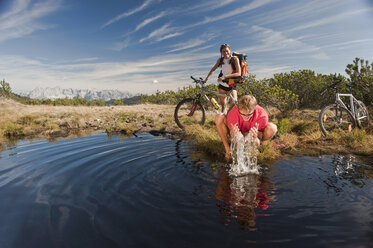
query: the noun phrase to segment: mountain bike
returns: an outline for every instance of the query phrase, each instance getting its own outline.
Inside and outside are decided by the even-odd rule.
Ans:
[[[338,92],[338,85],[342,80],[338,80],[330,85],[324,88],[320,93],[323,94],[330,89],[334,89],[336,97],[335,103],[324,107],[321,111],[319,117],[319,123],[321,130],[325,136],[330,132],[336,130],[341,130],[347,132],[351,132],[357,125],[360,129],[369,126],[369,115],[368,111],[366,107],[362,101],[358,100],[353,96],[351,88],[356,85],[356,82],[347,83],[346,85],[349,87],[349,94],[342,94]],[[341,97],[348,97],[348,102],[347,100],[343,101]]]
[[[180,128],[184,129],[186,125],[197,124],[203,125],[206,119],[206,108],[203,106],[208,102],[208,106],[211,106],[216,114],[221,113],[220,106],[214,98],[206,95],[206,92],[209,92],[217,96],[224,96],[228,98],[226,103],[231,102],[236,105],[237,103],[233,96],[231,91],[226,94],[223,94],[206,88],[205,83],[201,77],[199,80],[191,76],[195,84],[200,87],[200,91],[195,97],[182,99],[177,105],[174,112],[174,117],[175,121]],[[226,111],[228,106],[225,106]]]

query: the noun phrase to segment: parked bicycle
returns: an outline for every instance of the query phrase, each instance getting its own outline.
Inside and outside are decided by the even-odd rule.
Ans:
[[[366,107],[362,101],[358,100],[353,96],[351,88],[357,84],[353,82],[345,84],[349,87],[349,94],[342,94],[338,92],[338,84],[342,82],[339,80],[324,88],[321,92],[323,95],[327,90],[331,89],[335,89],[336,98],[335,103],[324,107],[321,111],[319,117],[319,124],[322,131],[325,136],[330,132],[338,129],[343,131],[350,132],[357,126],[360,128],[363,128],[369,125],[369,115],[368,111]],[[348,101],[346,100],[343,101],[341,97],[348,98]]]
[[[223,94],[216,91],[210,90],[205,87],[205,83],[201,77],[199,80],[191,76],[196,84],[196,86],[200,86],[200,91],[195,97],[182,99],[177,105],[174,112],[174,119],[178,126],[182,129],[187,125],[195,124],[199,124],[203,125],[206,119],[206,109],[204,106],[207,101],[216,114],[221,113],[220,106],[216,100],[212,97],[207,96],[205,92],[210,92],[217,96],[224,96],[228,98],[226,102],[232,102],[235,104],[237,104],[234,99],[231,91],[227,94]]]

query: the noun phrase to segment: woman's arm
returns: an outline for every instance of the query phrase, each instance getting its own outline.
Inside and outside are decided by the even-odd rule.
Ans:
[[[207,82],[208,79],[218,67],[220,64],[220,62],[221,58],[219,58],[216,63],[210,71],[208,75],[207,76],[204,81]]]

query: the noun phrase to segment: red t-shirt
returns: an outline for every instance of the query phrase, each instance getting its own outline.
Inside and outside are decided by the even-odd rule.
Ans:
[[[264,109],[258,105],[257,105],[252,116],[251,117],[248,121],[244,121],[243,117],[241,115],[238,111],[238,106],[234,106],[229,112],[227,116],[227,118],[228,128],[231,129],[236,124],[241,132],[243,133],[248,132],[257,123],[259,124],[258,129],[258,131],[263,131],[268,124],[268,115]]]

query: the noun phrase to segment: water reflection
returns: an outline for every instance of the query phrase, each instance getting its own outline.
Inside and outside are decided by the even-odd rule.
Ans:
[[[269,203],[275,200],[273,196],[268,194],[274,187],[268,177],[256,174],[250,174],[239,177],[230,177],[227,171],[223,171],[220,176],[219,182],[218,182],[215,194],[216,199],[220,201],[217,204],[221,212],[225,218],[224,221],[227,225],[232,219],[236,219],[241,229],[256,231],[256,216],[260,215],[262,216],[266,216],[265,210],[269,209]]]
[[[332,189],[337,192],[340,192],[344,189],[342,188],[351,185],[345,182],[348,181],[352,184],[361,188],[366,184],[366,180],[373,175],[373,168],[367,164],[362,163],[353,155],[347,155],[335,154],[327,157],[321,156],[321,161],[327,160],[331,159],[330,163],[331,167],[324,167],[319,169],[328,175],[326,179],[324,179],[324,183],[326,183],[330,189]]]
[[[255,242],[256,247],[370,247],[373,235],[373,195],[372,164],[363,163],[353,156],[329,155],[322,157],[302,157],[290,156],[271,166],[261,166],[261,174],[251,174],[241,177],[230,177],[226,168],[216,158],[209,160],[200,150],[189,143],[148,134],[140,134],[131,138],[99,133],[91,136],[48,143],[44,140],[20,141],[13,149],[0,152],[0,223],[0,247],[207,247],[247,247],[249,242]]]

